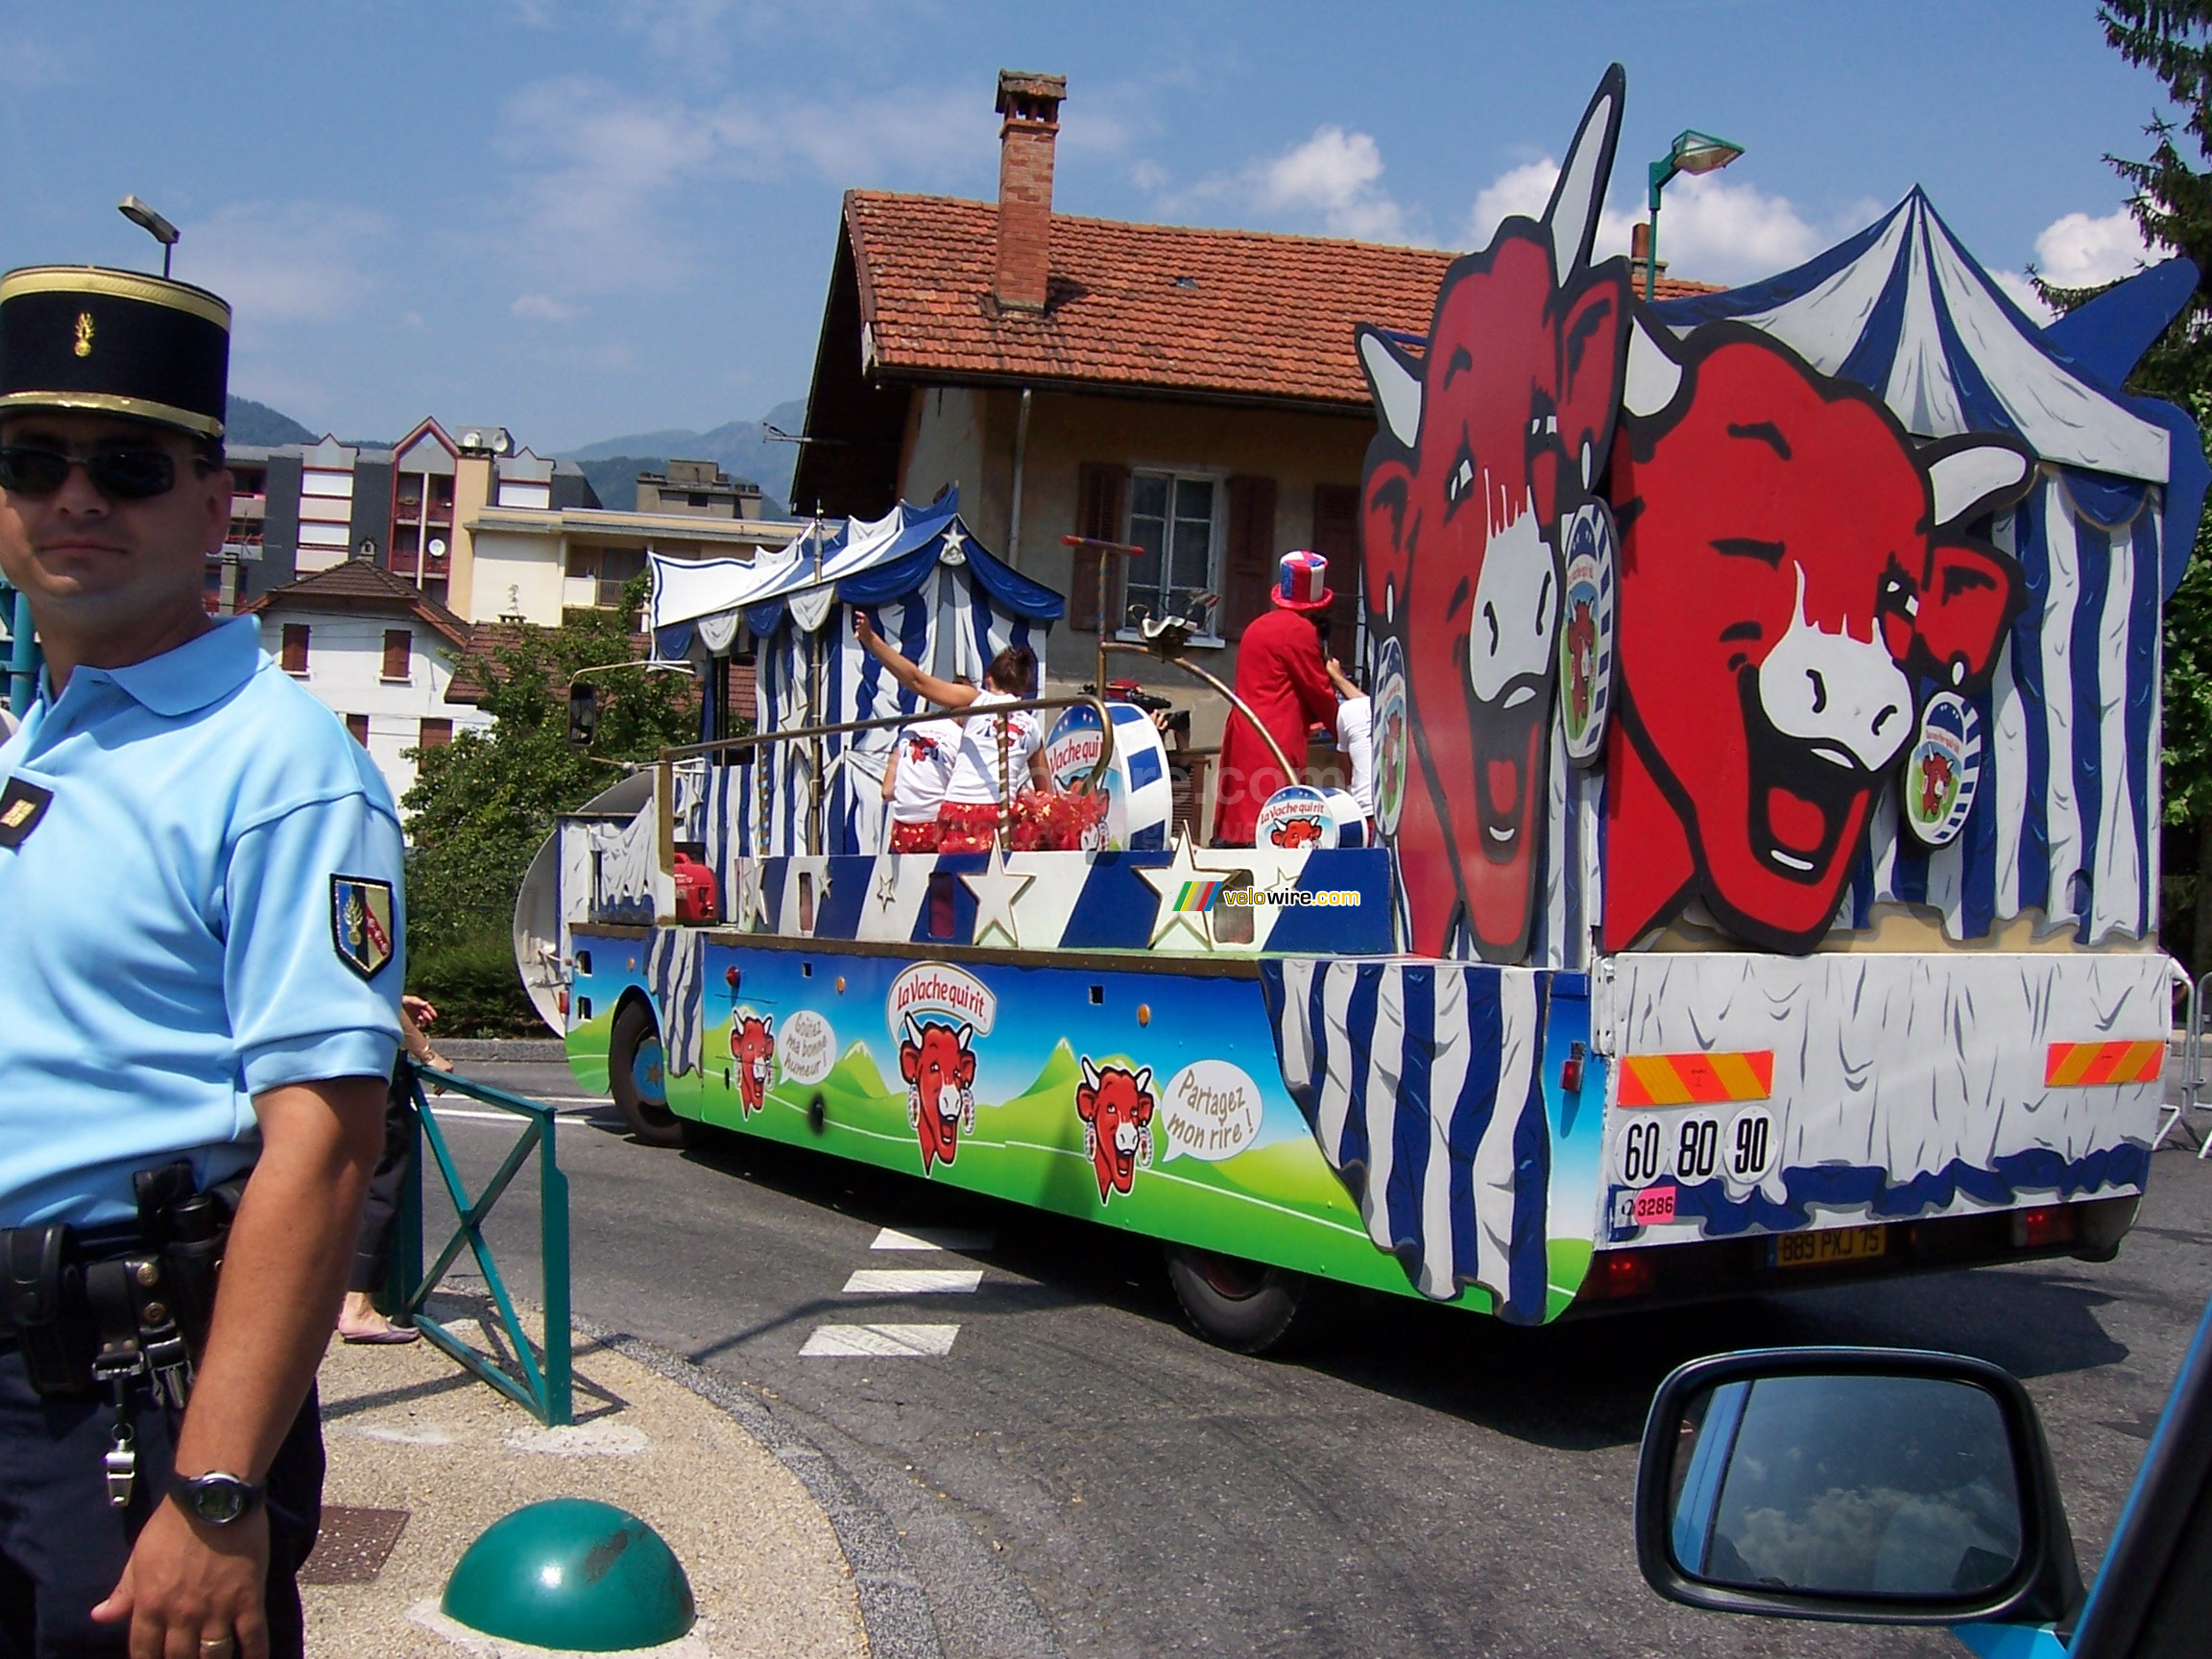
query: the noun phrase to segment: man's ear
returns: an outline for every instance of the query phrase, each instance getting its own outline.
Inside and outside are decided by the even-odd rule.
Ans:
[[[204,489],[205,538],[203,551],[207,558],[218,558],[227,541],[232,514],[235,483],[234,476],[228,468],[203,472],[198,465],[187,463],[186,474],[199,481]]]

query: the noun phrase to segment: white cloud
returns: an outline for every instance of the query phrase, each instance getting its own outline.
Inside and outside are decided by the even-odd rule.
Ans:
[[[206,219],[185,224],[178,253],[178,275],[223,295],[232,304],[239,340],[252,347],[272,328],[293,324],[328,322],[354,314],[380,284],[373,263],[388,243],[388,221],[381,214],[347,204],[300,201],[288,203],[240,203],[224,206]]]
[[[2130,275],[2160,256],[2148,247],[2131,212],[2124,206],[2100,219],[2079,211],[2065,215],[2051,224],[2036,237],[2036,272],[2056,288],[2097,287]]]
[[[500,148],[517,164],[503,223],[494,240],[518,265],[535,294],[551,289],[572,294],[674,290],[687,282],[698,266],[700,241],[731,209],[729,183],[808,172],[842,186],[918,179],[937,184],[986,173],[992,134],[968,99],[941,86],[886,91],[857,102],[764,101],[753,97],[696,103],[666,96],[639,98],[589,77],[568,77],[531,85],[507,105]]]
[[[1766,193],[1753,184],[1716,175],[1679,177],[1667,187],[1660,217],[1660,257],[1668,274],[1695,280],[1736,284],[1790,269],[1872,219],[1881,209],[1872,201],[1861,203],[1824,222],[1811,222],[1786,198]],[[1549,156],[1503,172],[1478,195],[1466,224],[1467,247],[1485,247],[1500,223],[1510,214],[1541,217],[1558,175],[1558,162]],[[1600,257],[1626,252],[1634,225],[1646,215],[1634,208],[1609,205],[1601,209],[1596,251]]]
[[[1405,214],[1397,203],[1379,186],[1385,168],[1373,136],[1323,124],[1306,140],[1255,169],[1259,199],[1269,208],[1315,211],[1330,233],[1370,240],[1396,240],[1405,232]]]
[[[580,308],[563,302],[543,293],[526,293],[517,297],[510,306],[511,313],[518,319],[551,323],[568,322],[585,314]]]

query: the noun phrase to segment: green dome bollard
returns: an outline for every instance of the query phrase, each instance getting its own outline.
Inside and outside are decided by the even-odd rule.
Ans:
[[[530,1504],[496,1521],[465,1552],[449,1579],[441,1602],[443,1613],[463,1624],[491,1636],[550,1648],[601,1652],[659,1646],[685,1635],[695,1621],[694,1599],[685,1572],[663,1539],[645,1522],[613,1504],[565,1497]]]

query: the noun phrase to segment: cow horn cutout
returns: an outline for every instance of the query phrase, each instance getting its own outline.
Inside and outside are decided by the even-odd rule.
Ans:
[[[972,1022],[960,1021],[955,1022],[952,1028],[957,1046],[964,1050],[970,1048],[974,1030]]]
[[[1943,445],[1926,459],[1934,507],[1933,519],[1938,529],[1958,524],[2016,501],[2025,491],[2032,469],[2032,460],[2008,442],[1972,439]]]
[[[1680,387],[1683,372],[1651,330],[1640,310],[1633,317],[1622,399],[1623,412],[1636,417],[1655,417],[1671,402]]]
[[[1153,1072],[1151,1067],[1147,1066],[1140,1070],[1133,1080],[1136,1091],[1141,1094],[1149,1094]]]
[[[1625,87],[1625,72],[1619,63],[1609,66],[1578,128],[1543,219],[1552,238],[1555,278],[1563,283],[1571,274],[1588,264],[1596,235],[1602,200],[1612,169]]]
[[[923,1046],[923,1034],[921,1028],[914,1016],[910,1013],[903,1017],[904,1034],[904,1041],[918,1049]]]
[[[774,1031],[773,1021],[773,1015],[761,1017],[761,1028],[763,1036],[773,1036]]]
[[[1092,1058],[1087,1055],[1081,1058],[1081,1067],[1086,1086],[1094,1091],[1098,1088],[1100,1081],[1099,1072]]]
[[[1408,448],[1415,447],[1419,431],[1423,392],[1420,377],[1388,342],[1377,332],[1362,327],[1358,334],[1358,351],[1382,420],[1396,442]]]

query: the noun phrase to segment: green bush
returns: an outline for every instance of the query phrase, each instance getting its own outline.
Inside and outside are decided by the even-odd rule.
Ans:
[[[435,1005],[440,1016],[429,1033],[434,1046],[445,1038],[542,1037],[546,1034],[521,983],[508,934],[485,932],[426,948],[409,961],[408,989]]]

